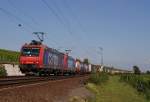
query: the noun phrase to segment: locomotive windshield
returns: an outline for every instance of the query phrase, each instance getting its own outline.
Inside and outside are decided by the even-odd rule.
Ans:
[[[40,48],[23,48],[22,53],[23,56],[39,56]]]

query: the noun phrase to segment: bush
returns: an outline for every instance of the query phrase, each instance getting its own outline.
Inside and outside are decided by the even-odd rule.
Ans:
[[[108,74],[104,73],[93,73],[90,75],[89,82],[96,84],[100,84],[106,82],[108,79]]]
[[[123,74],[122,76],[121,74],[120,81],[123,81],[129,84],[135,88],[136,88],[138,92],[143,93],[144,93],[144,94],[148,100],[149,98],[150,100],[150,76],[141,75],[129,74]]]
[[[150,89],[146,89],[145,94],[146,97],[149,101],[150,99]]]
[[[0,76],[7,76],[7,73],[3,65],[0,65]]]

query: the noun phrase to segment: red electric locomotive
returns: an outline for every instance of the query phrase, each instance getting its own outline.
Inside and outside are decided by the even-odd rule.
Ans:
[[[48,47],[42,44],[41,42],[33,40],[30,44],[24,44],[21,50],[20,61],[20,68],[21,72],[27,74],[31,74],[46,75],[54,74],[57,75],[67,74],[71,74],[75,73],[75,60],[67,54],[62,53],[54,49]]]

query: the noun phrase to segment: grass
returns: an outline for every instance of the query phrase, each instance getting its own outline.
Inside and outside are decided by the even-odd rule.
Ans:
[[[111,76],[107,82],[101,85],[96,85],[91,83],[87,84],[87,88],[91,90],[91,91],[95,93],[95,101],[92,102],[149,102],[144,98],[145,97],[139,94],[138,93],[136,90],[129,85],[128,84],[119,82],[119,77],[117,76]]]
[[[90,75],[89,82],[99,85],[97,84],[101,84],[105,82],[109,79],[109,77],[107,73],[102,72],[100,73],[93,73]]]
[[[80,97],[76,96],[72,97],[69,101],[70,102],[86,102],[86,100]]]
[[[150,100],[150,76],[148,75],[141,75],[129,74],[125,74],[120,76],[120,81],[122,82],[126,82],[127,83],[137,90],[139,93],[144,94],[145,97],[149,100]]]

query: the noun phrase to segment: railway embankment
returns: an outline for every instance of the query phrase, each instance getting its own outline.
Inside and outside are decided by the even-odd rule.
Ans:
[[[88,98],[92,96],[93,94],[84,87],[85,81],[86,79],[87,81],[88,77],[75,77],[73,78],[65,79],[61,80],[51,81],[38,83],[27,85],[20,86],[12,88],[1,89],[0,92],[0,102],[77,102],[76,100],[78,100],[79,97],[80,99],[80,101],[77,101],[80,102],[85,102],[87,99]]]

